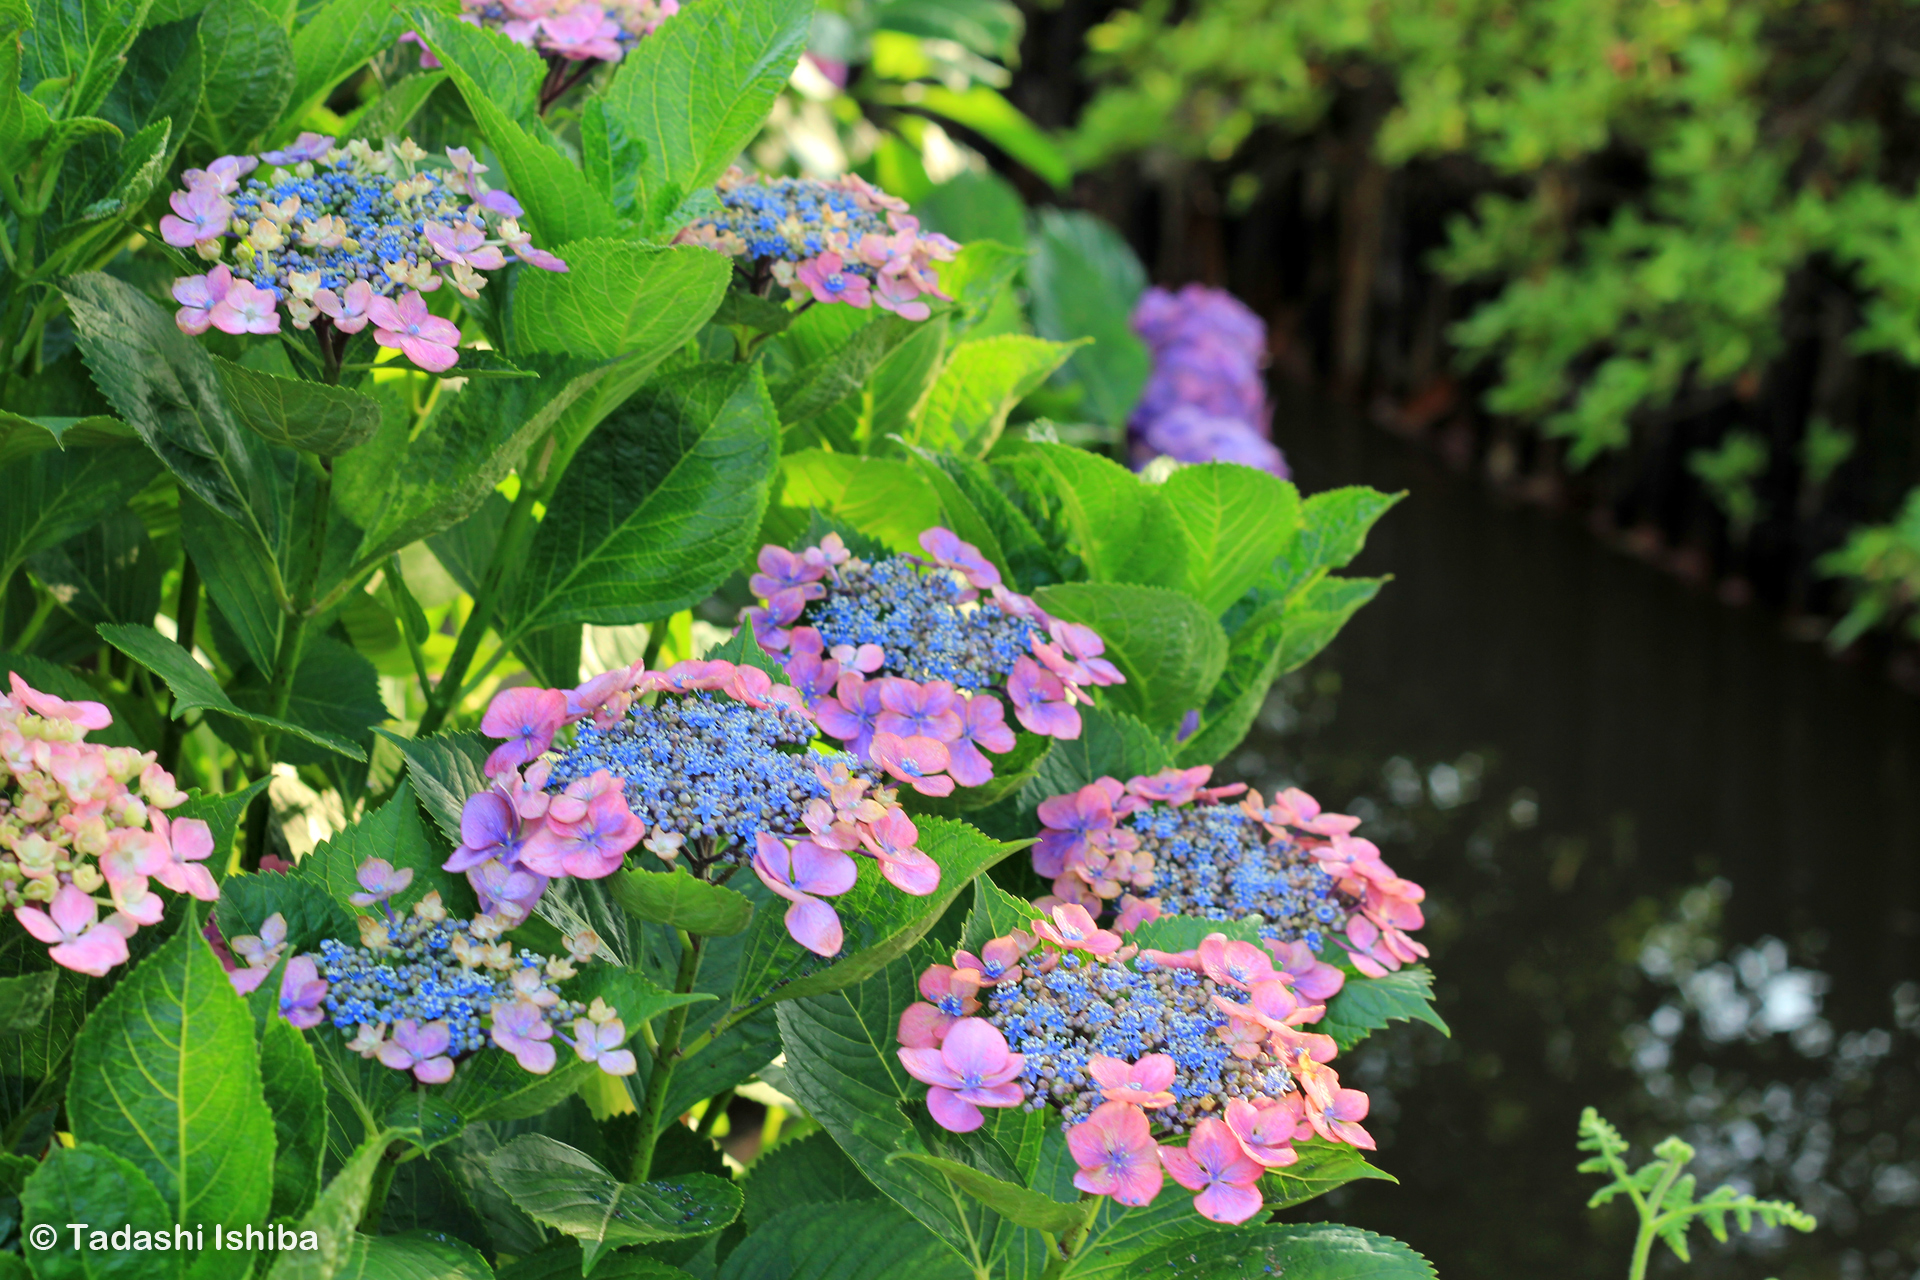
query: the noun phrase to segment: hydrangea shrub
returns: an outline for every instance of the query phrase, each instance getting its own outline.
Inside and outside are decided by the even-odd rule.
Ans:
[[[242,0],[183,15],[108,3],[83,30],[36,2],[0,15],[0,195],[8,209],[0,290],[0,663],[0,885],[13,918],[0,945],[5,1173],[29,1237],[0,1239],[0,1273],[76,1274],[94,1265],[65,1225],[199,1224],[151,1269],[237,1276],[748,1275],[754,1258],[827,1256],[858,1239],[883,1269],[1042,1280],[1101,1259],[1151,1270],[1156,1247],[1320,1265],[1352,1238],[1316,1229],[1277,1238],[1261,1214],[1373,1171],[1362,1094],[1340,1084],[1335,1054],[1394,1018],[1438,1022],[1416,941],[1420,896],[1365,841],[1291,792],[1270,804],[1212,779],[1278,675],[1310,659],[1379,585],[1340,574],[1391,499],[1362,489],[1303,497],[1275,474],[1224,462],[1138,475],[1033,421],[1073,346],[1025,333],[1016,251],[943,237],[874,180],[750,171],[754,138],[818,27],[805,0],[377,6],[326,0],[287,20]],[[730,1126],[743,1092],[772,1107],[757,1146]],[[1389,1278],[1430,1274],[1405,1245],[1372,1242]]]

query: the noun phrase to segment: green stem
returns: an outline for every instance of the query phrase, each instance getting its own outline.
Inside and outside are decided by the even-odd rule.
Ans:
[[[640,1119],[637,1143],[629,1181],[639,1183],[647,1180],[669,1090],[676,1065],[681,1057],[681,1042],[688,1015],[688,1006],[682,1005],[667,1012],[655,1054]],[[679,930],[682,950],[675,991],[684,995],[693,991],[700,964],[702,937]]]
[[[191,654],[195,645],[200,591],[200,581],[196,563],[190,554],[184,555],[179,591],[175,607],[176,641]],[[160,756],[160,765],[170,773],[176,770],[178,753],[186,727],[182,719],[169,715],[165,721]]]
[[[275,656],[268,692],[268,716],[284,720],[305,644],[306,633],[315,611],[313,606],[323,559],[330,513],[332,473],[330,459],[319,459],[320,477],[312,498],[307,570],[298,595],[287,612]],[[247,845],[242,867],[249,872],[257,871],[267,849],[271,807],[265,790],[249,806]],[[255,767],[261,777],[270,775],[278,734],[269,730],[255,738]]]
[[[404,1144],[396,1143],[390,1146],[376,1166],[371,1180],[366,1206],[357,1228],[359,1232],[369,1235],[378,1235],[384,1211],[384,1207],[390,1191]]]
[[[55,601],[51,592],[43,591],[40,595],[34,611],[19,634],[11,642],[10,647],[19,652],[24,653],[28,651],[53,611]]]
[[[697,1136],[704,1138],[710,1137],[720,1118],[726,1114],[729,1105],[735,1095],[734,1088],[729,1088],[710,1098],[696,1131]]]
[[[511,567],[517,566],[522,548],[535,526],[532,517],[536,487],[525,477],[506,518],[492,559],[439,682],[416,729],[416,735],[424,737],[438,731],[457,704],[468,669],[492,620]]]
[[[1047,1268],[1043,1273],[1042,1280],[1053,1280],[1064,1273],[1084,1241],[1102,1202],[1102,1198],[1083,1193],[1081,1202],[1083,1206],[1083,1217],[1079,1224],[1063,1232],[1053,1243]]]
[[[1637,1205],[1640,1211],[1640,1225],[1629,1270],[1629,1280],[1644,1280],[1660,1222],[1660,1210],[1668,1193],[1681,1174],[1682,1162],[1670,1159],[1660,1180],[1642,1203]]]

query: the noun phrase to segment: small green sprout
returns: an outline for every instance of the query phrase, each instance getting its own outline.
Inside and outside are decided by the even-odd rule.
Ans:
[[[1654,1240],[1663,1240],[1683,1262],[1691,1261],[1686,1236],[1693,1219],[1703,1219],[1716,1241],[1728,1240],[1726,1220],[1730,1213],[1743,1233],[1751,1230],[1756,1216],[1767,1226],[1785,1225],[1801,1231],[1813,1231],[1817,1221],[1789,1201],[1760,1200],[1725,1184],[1695,1201],[1695,1178],[1683,1172],[1696,1150],[1677,1136],[1670,1136],[1654,1148],[1655,1160],[1629,1173],[1625,1160],[1630,1147],[1617,1129],[1588,1106],[1581,1115],[1579,1149],[1599,1153],[1578,1165],[1579,1172],[1610,1175],[1613,1181],[1596,1192],[1588,1202],[1590,1209],[1607,1203],[1623,1193],[1632,1200],[1640,1220],[1628,1280],[1644,1280]]]

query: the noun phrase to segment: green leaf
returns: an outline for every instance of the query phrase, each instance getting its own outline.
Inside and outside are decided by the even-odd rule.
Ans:
[[[390,1129],[368,1136],[339,1169],[299,1224],[301,1231],[316,1231],[319,1247],[314,1250],[292,1250],[280,1254],[268,1273],[268,1280],[334,1280],[342,1274],[356,1247],[355,1227],[365,1211],[375,1171],[394,1138],[400,1136]]]
[[[248,530],[219,514],[188,491],[180,494],[180,527],[185,550],[200,571],[209,599],[229,629],[238,651],[224,655],[234,667],[250,664],[263,672],[272,669],[287,615],[280,602],[285,590],[273,548],[250,535]],[[226,645],[227,634],[220,634],[219,644]]]
[[[1202,709],[1225,668],[1228,646],[1226,635],[1209,611],[1190,596],[1164,588],[1114,584],[1066,584],[1039,589],[1034,596],[1053,615],[1092,627],[1106,644],[1106,655],[1126,676],[1126,683],[1107,687],[1100,692],[1103,702],[1139,717],[1152,728],[1170,736],[1188,711]]]
[[[0,979],[0,1033],[13,1034],[31,1030],[41,1022],[52,1005],[56,994],[56,975],[52,970]]]
[[[779,341],[793,356],[797,371],[781,381],[772,391],[782,425],[790,429],[830,410],[865,386],[885,360],[898,348],[921,331],[917,325],[889,312],[866,316],[851,307],[817,307],[800,316]]]
[[[758,132],[806,46],[814,5],[808,0],[757,0],[753,3],[695,0],[624,57],[602,99],[610,149],[635,154],[639,165],[629,179],[623,175],[614,197],[622,212],[638,219],[647,232],[664,232],[675,209],[692,193],[715,182]]]
[[[698,366],[657,378],[607,420],[562,479],[528,551],[526,567],[516,581],[504,613],[515,620],[509,634],[569,622],[615,625],[658,620],[701,600],[751,555],[778,450],[777,424],[763,381],[754,366]]]
[[[1210,764],[1223,758],[1245,738],[1262,707],[1273,681],[1280,674],[1287,617],[1286,603],[1276,599],[1258,608],[1231,633],[1226,665],[1201,715],[1200,726],[1178,747],[1177,756],[1180,765]]]
[[[1320,492],[1306,499],[1301,508],[1301,533],[1278,566],[1273,577],[1261,584],[1262,598],[1292,598],[1329,570],[1346,565],[1360,553],[1370,527],[1406,494],[1385,494],[1360,485]]]
[[[544,124],[528,114],[524,71],[513,64],[537,64],[537,57],[510,52],[511,43],[503,37],[460,22],[447,15],[418,6],[408,9],[409,23],[444,66],[491,143],[499,165],[501,182],[525,207],[528,228],[543,247],[620,234],[620,221],[612,206],[553,141]]]
[[[299,122],[337,86],[373,56],[392,48],[408,27],[405,14],[387,0],[331,0],[317,9],[294,33],[291,45],[296,75],[286,119]]]
[[[1342,578],[1326,577],[1310,585],[1288,602],[1276,674],[1284,674],[1303,665],[1322,650],[1360,607],[1372,600],[1387,579],[1381,578]]]
[[[909,438],[914,443],[968,457],[983,457],[996,443],[1014,406],[1046,380],[1074,352],[1074,344],[1057,343],[1018,334],[1005,334],[963,342],[952,351],[919,412]]]
[[[389,900],[396,911],[404,911],[430,891],[438,890],[447,909],[455,916],[470,915],[476,901],[464,876],[441,869],[445,856],[430,842],[410,785],[404,782],[381,808],[370,813],[321,844],[300,863],[296,874],[321,886],[349,914],[359,911],[347,899],[361,890],[356,878],[357,868],[370,858],[381,858],[397,869],[410,869],[414,872],[410,886]],[[417,785],[417,775],[410,774],[410,781]]]
[[[743,1202],[740,1191],[727,1180],[706,1174],[687,1174],[667,1181],[638,1184],[621,1182],[582,1152],[533,1132],[517,1138],[492,1156],[487,1165],[495,1181],[534,1219],[580,1241],[588,1271],[602,1250],[621,1246],[700,1237],[721,1230],[738,1216]]]
[[[236,705],[184,648],[149,627],[130,624],[102,624],[96,629],[107,642],[161,677],[173,694],[172,718],[179,719],[192,709],[209,710],[267,729],[291,734],[337,754],[362,762],[367,758],[364,750],[351,741],[324,730],[310,729],[291,722],[245,710]]]
[[[761,1225],[730,1253],[718,1274],[720,1280],[901,1280],[966,1280],[975,1275],[949,1247],[896,1206],[881,1200],[848,1204],[813,1204],[788,1208]]]
[[[809,449],[786,454],[780,461],[781,482],[779,494],[781,504],[804,512],[810,507],[835,516],[896,551],[918,553],[920,532],[937,523],[942,509],[939,498],[921,474],[907,460],[879,457],[861,457]]]
[[[1245,595],[1295,539],[1301,523],[1299,494],[1293,485],[1258,469],[1232,463],[1204,463],[1180,467],[1164,482],[1163,491],[1174,518],[1184,532],[1189,546],[1183,589],[1219,616]]]
[[[313,1052],[300,1032],[283,1018],[269,1015],[260,1035],[260,1058],[265,1100],[273,1116],[275,1136],[271,1217],[296,1220],[313,1202],[318,1192],[327,1141],[328,1122],[326,1089]]]
[[[732,998],[734,1012],[744,1012],[770,1000],[788,1000],[830,991],[861,980],[908,952],[973,878],[1022,845],[996,842],[963,823],[923,816],[918,821],[918,847],[941,867],[939,887],[927,897],[908,896],[884,880],[875,865],[863,858],[855,888],[832,901],[846,933],[842,953],[833,959],[822,958],[791,940],[784,922],[786,901],[774,899],[757,910],[746,940]]]
[[[751,1230],[757,1231],[764,1223],[785,1210],[806,1204],[828,1204],[883,1199],[882,1194],[853,1164],[825,1131],[816,1131],[794,1141],[784,1141],[752,1163],[743,1184],[745,1200],[742,1219]]]
[[[271,873],[234,874],[226,877],[221,886],[221,895],[214,907],[214,917],[225,939],[259,935],[266,919],[278,913],[286,922],[286,937],[290,954],[317,951],[322,939],[354,939],[357,935],[352,910],[338,900],[304,867],[295,874]]]
[[[996,458],[995,470],[1019,484],[1026,498],[1043,506],[1046,519],[1057,526],[1068,547],[1084,561],[1086,577],[1097,582],[1122,582],[1178,588],[1186,581],[1187,546],[1162,486],[1147,484],[1118,463],[1085,450],[1057,444],[1024,443],[1003,461]]]
[[[1077,1203],[1063,1203],[1041,1193],[994,1177],[962,1162],[912,1151],[899,1151],[889,1158],[894,1161],[908,1161],[944,1177],[958,1190],[978,1200],[1011,1222],[1055,1235],[1080,1227],[1088,1218],[1086,1207]]]
[[[699,880],[680,868],[664,873],[639,870],[618,871],[607,883],[614,900],[634,918],[709,936],[726,936],[745,931],[753,914],[753,904],[738,892]]]
[[[1355,1180],[1376,1179],[1398,1184],[1393,1176],[1369,1164],[1362,1153],[1352,1146],[1315,1137],[1291,1144],[1298,1158],[1293,1165],[1266,1171],[1260,1188],[1269,1208],[1283,1209],[1308,1201]]]
[[[974,240],[965,245],[952,262],[939,265],[937,272],[940,289],[954,299],[951,315],[957,329],[963,333],[982,320],[1014,283],[1028,255],[1024,250],[991,240]],[[1043,332],[1042,336],[1055,340],[1077,336]]]
[[[379,673],[372,663],[350,646],[323,634],[307,636],[289,693],[285,719],[305,731],[302,735],[349,742],[359,747],[368,742],[370,728],[389,717],[379,690]],[[267,678],[256,668],[243,673],[229,688],[234,703],[250,713],[262,713],[269,704]],[[281,742],[278,751],[279,757],[297,765],[325,763],[326,755],[298,741]]]
[[[8,463],[54,448],[90,447],[128,442],[137,439],[132,429],[118,419],[103,415],[80,417],[27,417],[0,409],[0,463]]]
[[[371,398],[351,389],[271,375],[216,357],[215,361],[230,409],[241,422],[271,444],[312,452],[327,457],[338,456],[368,440],[381,423],[381,406]]]
[[[617,363],[549,359],[540,378],[477,378],[455,393],[443,389],[427,422],[414,433],[406,414],[389,414],[373,440],[342,457],[336,465],[334,492],[338,508],[364,532],[353,559],[368,567],[411,543],[458,524],[479,509],[507,473],[523,462],[534,443],[567,423],[585,405],[596,404],[599,386],[617,371]]]
[[[1110,225],[1086,212],[1040,211],[1025,275],[1037,333],[1056,342],[1092,339],[1092,344],[1074,352],[1069,367],[1086,389],[1087,401],[1098,420],[1115,429],[1124,427],[1149,377],[1153,363],[1148,349],[1131,327],[1131,315],[1146,284],[1145,272],[1130,246]]]
[[[223,385],[212,359],[163,312],[130,285],[98,272],[70,278],[63,286],[87,368],[105,396],[189,492],[244,529],[262,546],[275,546],[285,497],[270,446],[242,426],[225,404]]]
[[[1082,733],[1076,740],[1055,740],[1022,791],[1022,808],[1030,810],[1049,797],[1069,794],[1105,775],[1124,782],[1131,777],[1155,773],[1170,766],[1173,761],[1163,741],[1140,720],[1123,712],[1082,707]]]
[[[41,452],[0,467],[0,491],[7,495],[0,507],[0,582],[5,582],[27,557],[59,546],[126,506],[160,468],[150,452],[139,445],[129,444],[95,448]]]
[[[20,1216],[25,1224],[47,1224],[56,1229],[55,1246],[32,1252],[32,1272],[41,1280],[134,1280],[182,1274],[187,1257],[185,1253],[76,1249],[70,1223],[86,1224],[83,1236],[125,1228],[148,1232],[170,1229],[177,1219],[141,1167],[103,1147],[83,1141],[70,1149],[57,1143],[20,1189]],[[196,1224],[186,1223],[189,1243]]]
[[[782,332],[793,323],[796,313],[780,303],[740,289],[728,288],[723,293],[719,304],[710,319],[711,323],[728,327],[743,326],[760,333],[775,334]]]
[[[981,135],[1057,190],[1064,191],[1072,177],[1072,165],[1054,141],[1000,93],[986,85],[975,83],[961,93],[939,84],[920,85],[914,105],[959,123]]]
[[[173,1223],[260,1223],[270,1205],[271,1176],[264,1176],[262,1154],[273,1149],[273,1118],[264,1101],[252,1016],[199,931],[191,911],[176,935],[132,970],[94,1010],[75,1040],[67,1099],[68,1118],[76,1141],[97,1144],[137,1165],[156,1187]],[[244,1273],[246,1260],[237,1256],[221,1274]]]
[[[1413,965],[1373,979],[1349,974],[1343,989],[1330,1000],[1325,1018],[1313,1029],[1332,1036],[1343,1052],[1394,1020],[1425,1022],[1450,1037],[1450,1029],[1432,1006],[1432,972],[1422,965]]]
[[[356,1233],[335,1275],[336,1280],[493,1280],[494,1273],[480,1253],[467,1244],[440,1233],[420,1232],[397,1235],[370,1236]]]
[[[582,1251],[578,1243],[570,1239],[563,1240],[532,1255],[520,1258],[498,1271],[498,1280],[579,1280],[583,1273]],[[622,1252],[602,1257],[592,1273],[592,1280],[687,1280],[688,1273],[638,1253]]]
[[[571,268],[565,273],[527,271],[517,282],[514,299],[515,350],[591,355],[604,359],[629,356],[631,374],[643,377],[692,338],[725,296],[731,269],[726,257],[697,246],[659,246],[619,240],[602,239],[568,243],[556,251]]]
[[[922,1090],[898,1061],[896,1036],[901,1013],[919,996],[914,984],[919,961],[935,959],[930,948],[915,954],[913,962],[890,965],[864,982],[827,994],[782,1003],[777,1012],[788,1065],[781,1084],[872,1182],[963,1257],[978,1260],[977,1272],[989,1275],[988,1262],[999,1250],[1013,1247],[1013,1237],[1027,1235],[977,1201],[956,1195],[946,1178],[910,1163],[888,1160],[897,1150],[929,1151],[903,1107]],[[951,1155],[950,1144],[932,1154]]]
[[[64,608],[85,624],[150,621],[159,611],[162,579],[167,567],[140,517],[124,507],[83,532],[28,559],[35,576],[52,592]],[[5,474],[0,472],[0,486],[8,483]],[[147,457],[157,471],[157,460]]]
[[[1398,1241],[1354,1228],[1329,1224],[1241,1227],[1168,1243],[1131,1260],[1127,1274],[1177,1280],[1264,1280],[1282,1274],[1290,1280],[1434,1280],[1435,1272],[1422,1256]],[[1083,1274],[1076,1270],[1068,1270],[1071,1277]]]
[[[461,842],[460,819],[467,798],[489,787],[482,767],[491,749],[478,733],[470,731],[448,732],[426,738],[404,738],[380,729],[379,734],[400,749],[407,760],[410,779],[420,801],[448,841],[456,845]]]
[[[293,46],[283,19],[253,0],[212,0],[200,17],[199,39],[204,65],[204,90],[200,110],[194,117],[193,130],[217,155],[250,151],[252,142],[278,121],[291,98],[296,78]]]

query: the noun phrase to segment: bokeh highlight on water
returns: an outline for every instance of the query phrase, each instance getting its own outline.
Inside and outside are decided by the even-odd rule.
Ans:
[[[1402,1184],[1359,1183],[1291,1216],[1339,1219],[1416,1243],[1446,1277],[1618,1277],[1632,1245],[1629,1211],[1584,1209],[1593,1181],[1575,1173],[1574,1132],[1581,1106],[1594,1103],[1640,1146],[1677,1131],[1698,1147],[1702,1184],[1728,1180],[1798,1201],[1822,1219],[1815,1234],[1764,1233],[1722,1248],[1697,1231],[1694,1276],[1909,1280],[1920,1271],[1920,702],[1783,636],[1774,618],[1729,608],[1607,548],[1564,517],[1503,505],[1483,485],[1322,404],[1282,395],[1275,430],[1306,492],[1359,482],[1412,495],[1381,523],[1357,569],[1396,577],[1323,656],[1277,689],[1253,735],[1220,772],[1270,791],[1292,783],[1365,820],[1394,866],[1427,886],[1428,942],[1452,1039],[1406,1024],[1355,1052],[1351,1080],[1373,1097],[1379,1160]],[[1654,1273],[1682,1274],[1668,1257]]]

